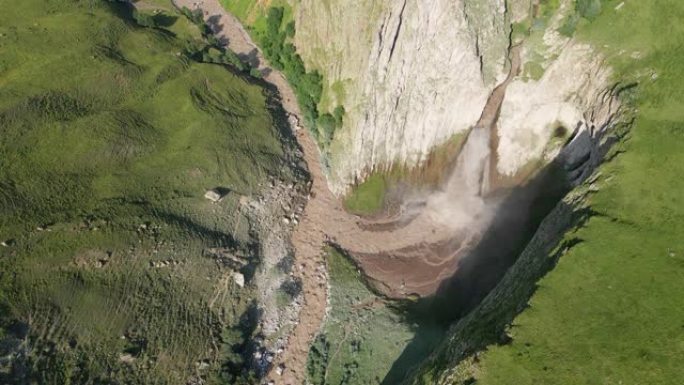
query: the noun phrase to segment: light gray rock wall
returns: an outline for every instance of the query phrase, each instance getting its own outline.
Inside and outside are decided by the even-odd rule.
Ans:
[[[308,66],[321,70],[327,83],[322,110],[329,110],[342,103],[347,111],[343,127],[338,130],[326,156],[330,186],[336,194],[343,194],[351,184],[362,180],[371,172],[399,164],[413,166],[425,161],[432,150],[456,134],[466,131],[476,123],[493,88],[504,79],[509,69],[508,54],[512,22],[521,22],[535,8],[530,0],[397,0],[388,1],[303,0],[295,4],[297,28],[296,44]],[[580,125],[602,124],[586,120],[594,98],[609,87],[610,73],[593,49],[562,36],[556,31],[566,14],[574,9],[571,0],[562,0],[557,14],[548,20],[547,30],[535,30],[524,42],[522,52],[523,72],[510,84],[503,104],[497,133],[499,140],[497,169],[503,175],[514,176],[530,164],[557,156],[560,149],[548,146],[555,128],[560,124],[571,130]],[[538,79],[530,75],[534,69],[543,72]]]
[[[366,1],[352,2],[337,0],[304,0],[297,8],[297,45],[305,60],[323,72],[331,88],[344,88],[343,96],[330,91],[326,95],[331,107],[342,101],[347,111],[344,127],[337,132],[329,155],[331,188],[340,194],[354,181],[362,178],[370,171],[398,163],[414,165],[424,161],[432,148],[444,142],[453,135],[469,129],[478,119],[489,94],[498,80],[503,79],[506,69],[509,28],[504,0],[406,0],[375,2]]]

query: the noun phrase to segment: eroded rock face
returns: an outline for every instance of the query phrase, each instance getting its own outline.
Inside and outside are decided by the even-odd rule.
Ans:
[[[371,171],[397,164],[416,165],[425,160],[432,149],[456,134],[464,132],[475,125],[493,88],[503,80],[509,69],[508,50],[511,43],[511,23],[527,19],[536,9],[530,0],[467,0],[331,1],[303,0],[297,7],[297,46],[308,65],[320,70],[329,84],[323,100],[330,107],[343,103],[347,112],[343,127],[337,131],[328,155],[329,182],[334,193],[341,194],[352,184],[361,180]],[[555,130],[561,125],[570,133],[579,128],[604,125],[606,119],[596,122],[597,116],[589,117],[599,97],[609,86],[610,73],[592,48],[560,35],[557,30],[565,15],[573,9],[571,0],[562,0],[557,15],[550,19],[544,30],[534,32],[522,45],[523,70],[509,86],[502,108],[497,133],[499,137],[497,171],[503,175],[514,176],[532,162],[556,157],[561,149],[550,145]],[[531,76],[535,69],[541,76]]]
[[[384,1],[382,5],[336,0],[325,6],[314,0],[307,0],[299,6],[297,42],[305,58],[323,71],[330,84],[338,84],[345,92],[332,103],[343,102],[347,112],[343,129],[338,132],[331,147],[330,162],[331,187],[338,193],[369,171],[395,163],[416,164],[424,160],[432,147],[443,142],[455,134],[469,129],[478,119],[489,94],[498,80],[504,77],[508,42],[508,30],[504,0],[487,0],[472,2],[445,0],[418,1],[414,0]]]
[[[516,79],[510,84],[502,106],[498,124],[499,144],[498,149],[499,161],[497,165],[499,173],[511,176],[527,164],[543,157],[553,158],[559,153],[547,146],[555,132],[560,129],[564,132],[572,133],[588,125],[602,125],[604,121],[594,122],[588,113],[598,101],[597,96],[608,87],[609,71],[603,64],[602,60],[589,46],[568,42],[558,49],[558,57],[551,62],[539,80],[525,79]],[[598,117],[594,119],[602,120],[607,117]]]

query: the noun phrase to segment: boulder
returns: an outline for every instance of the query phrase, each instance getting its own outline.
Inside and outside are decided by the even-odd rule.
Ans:
[[[204,195],[205,198],[213,202],[220,202],[223,198],[224,197],[218,189],[212,189],[207,191]]]
[[[245,284],[245,279],[244,275],[238,272],[234,272],[233,275],[233,279],[238,286],[242,288]]]

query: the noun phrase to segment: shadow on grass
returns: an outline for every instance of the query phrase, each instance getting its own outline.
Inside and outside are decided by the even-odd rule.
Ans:
[[[166,13],[162,12],[161,12],[154,15],[153,14],[153,19],[155,23],[157,26],[167,28],[173,26],[178,19],[178,17],[173,15],[170,15]]]
[[[525,185],[496,193],[489,199],[503,199],[494,216],[494,221],[484,233],[478,245],[459,261],[457,273],[449,279],[443,282],[434,296],[424,298],[406,306],[409,320],[419,325],[414,338],[404,350],[384,379],[382,384],[391,385],[399,383],[415,370],[416,366],[422,363],[443,341],[450,325],[467,315],[493,290],[516,261],[535,234],[542,221],[554,208],[569,190],[564,171],[559,163],[553,162]],[[548,265],[541,274],[545,273],[553,265]],[[502,333],[495,333],[492,337],[497,338]],[[489,343],[499,342],[490,339]],[[535,285],[536,279],[529,284]]]

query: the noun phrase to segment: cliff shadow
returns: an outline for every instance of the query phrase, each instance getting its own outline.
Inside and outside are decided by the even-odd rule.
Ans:
[[[554,161],[540,171],[523,185],[496,192],[486,199],[492,201],[500,200],[491,223],[484,231],[481,239],[476,246],[458,261],[458,270],[453,276],[441,283],[435,294],[406,305],[406,316],[411,323],[418,325],[415,336],[392,366],[382,383],[386,385],[398,384],[432,353],[443,340],[450,325],[467,315],[492,291],[519,257],[537,231],[542,221],[559,203],[570,189],[563,166],[559,161]]]

